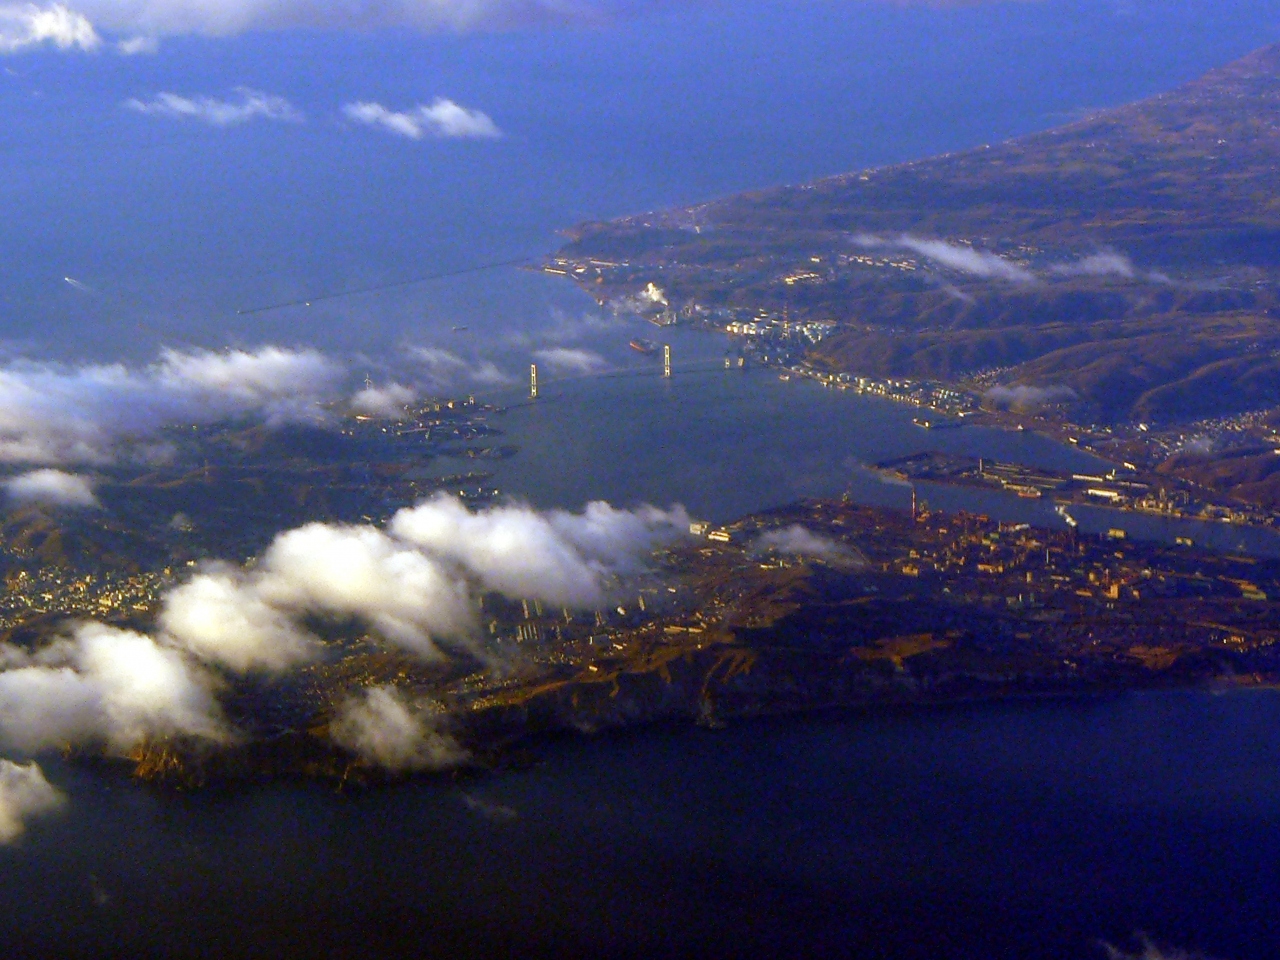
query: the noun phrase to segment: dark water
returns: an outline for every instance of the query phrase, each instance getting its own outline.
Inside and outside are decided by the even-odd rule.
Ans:
[[[1101,957],[1098,940],[1129,944],[1135,931],[1232,960],[1270,960],[1280,942],[1280,696],[1270,692],[1140,694],[1104,701],[1012,703],[922,713],[749,722],[714,733],[684,727],[544,744],[520,767],[459,781],[418,781],[398,788],[341,795],[316,788],[278,785],[227,795],[163,796],[77,768],[51,764],[50,773],[74,798],[65,819],[38,822],[18,848],[0,849],[0,938],[7,955],[240,957],[303,956],[835,956],[973,960]]]

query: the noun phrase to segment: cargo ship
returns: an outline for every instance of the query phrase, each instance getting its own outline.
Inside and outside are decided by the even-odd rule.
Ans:
[[[951,419],[941,419],[918,417],[913,419],[913,423],[921,428],[934,430],[939,429],[953,429],[963,426],[963,421]]]
[[[657,349],[657,344],[652,341],[641,338],[634,338],[629,343],[630,347],[635,350],[646,355],[654,353]]]

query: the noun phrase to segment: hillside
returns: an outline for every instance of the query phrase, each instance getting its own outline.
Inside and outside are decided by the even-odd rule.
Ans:
[[[810,353],[829,367],[861,374],[940,378],[961,383],[978,371],[999,368],[1000,383],[1071,387],[1091,419],[1175,421],[1276,405],[1280,342],[1280,46],[1265,48],[1171,92],[1026,138],[946,156],[721,199],[700,206],[576,227],[549,269],[567,274],[603,302],[633,297],[653,282],[674,311],[718,323],[746,315],[834,321],[837,328]]]

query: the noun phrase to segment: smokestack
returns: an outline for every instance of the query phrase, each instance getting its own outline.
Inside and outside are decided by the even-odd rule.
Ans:
[[[537,399],[538,395],[538,385],[537,364],[531,364],[530,371],[530,399]]]
[[[663,378],[671,378],[671,349],[669,344],[664,344],[663,349],[664,369]]]

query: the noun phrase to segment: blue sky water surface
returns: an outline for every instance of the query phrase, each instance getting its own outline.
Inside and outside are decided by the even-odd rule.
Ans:
[[[93,53],[28,45],[0,59],[0,337],[14,354],[42,357],[150,357],[159,343],[210,346],[272,342],[378,354],[410,341],[438,340],[451,325],[468,322],[486,334],[542,328],[588,303],[565,286],[511,270],[299,310],[238,317],[238,308],[554,249],[557,231],[576,223],[973,146],[1054,125],[1084,110],[1156,93],[1280,36],[1280,2],[1236,0],[1211,4],[1053,0],[948,6],[823,0],[632,4],[622,13],[498,28],[340,30],[343,20],[298,0],[295,29],[253,30],[262,17],[222,37],[161,28],[157,52],[120,56],[110,43],[135,34],[130,4],[86,3],[85,15],[101,17],[103,44]],[[400,115],[440,98],[490,118],[500,137],[412,137],[343,115],[344,105],[371,102]],[[127,101],[154,106],[161,93],[238,105],[262,94],[279,108],[245,120],[219,123],[128,108]],[[177,1],[153,6],[207,26],[209,11],[255,10],[261,4]]]

